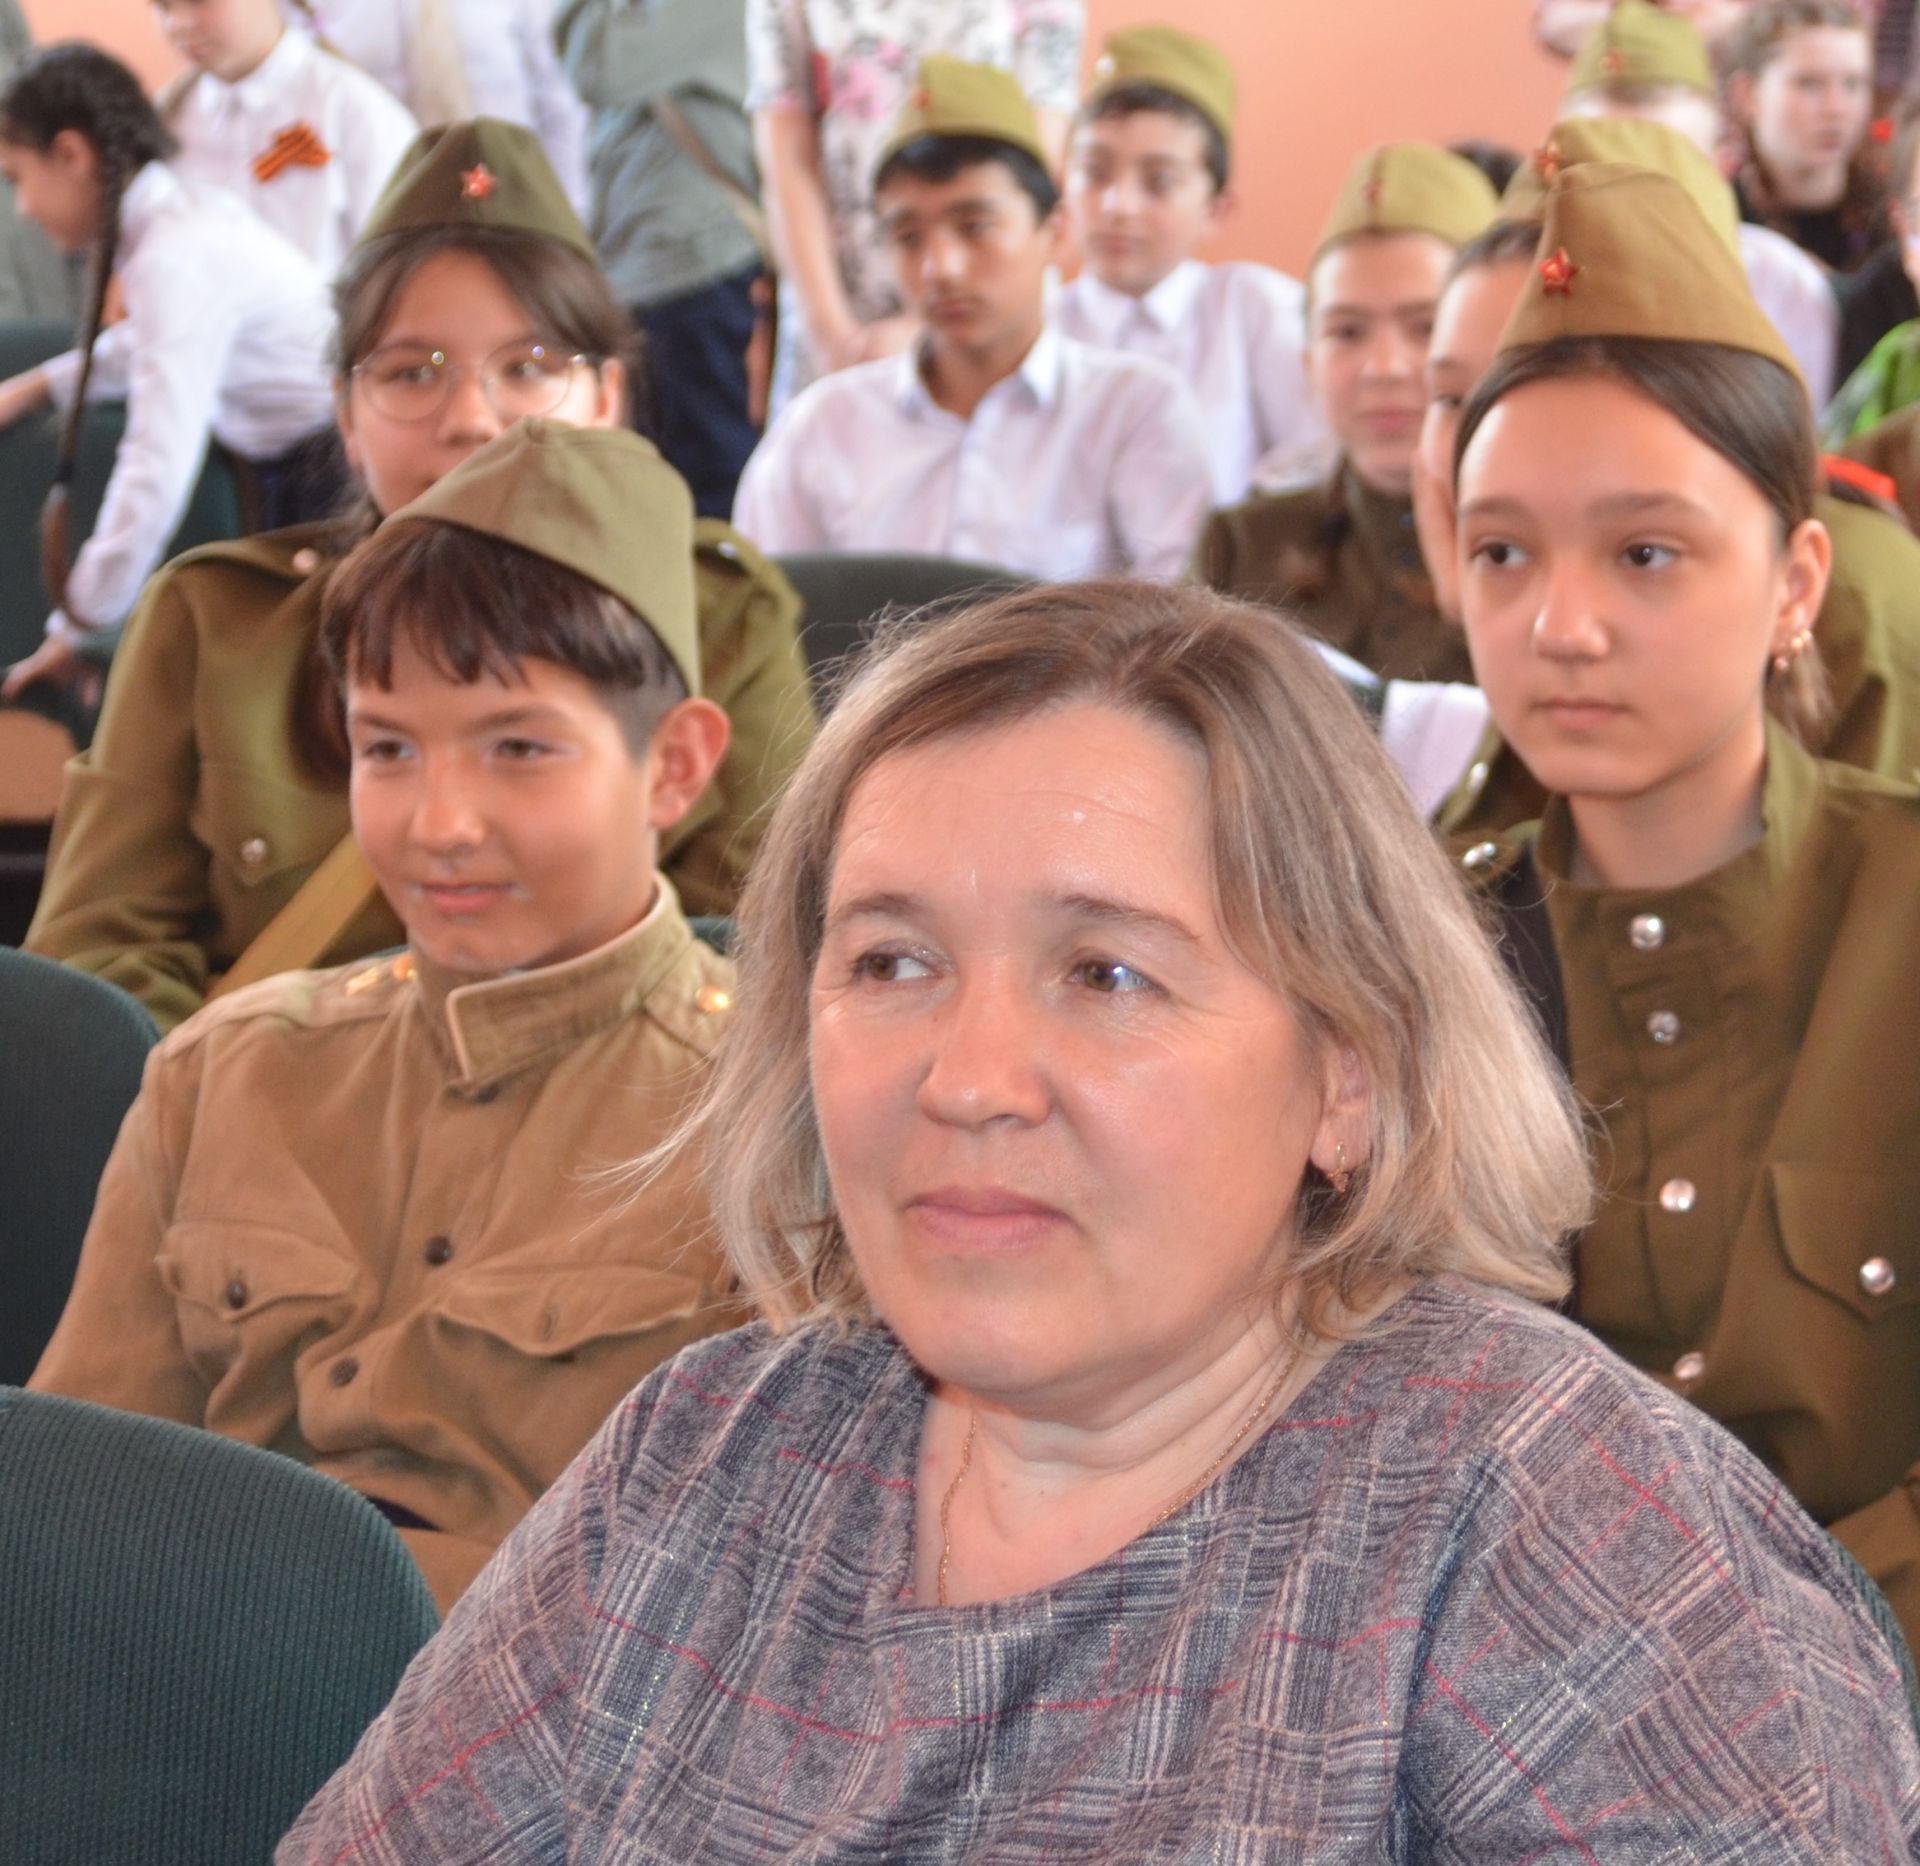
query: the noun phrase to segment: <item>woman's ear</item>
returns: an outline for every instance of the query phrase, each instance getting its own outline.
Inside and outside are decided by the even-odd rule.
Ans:
[[[1790,644],[1814,631],[1827,589],[1832,567],[1832,542],[1825,526],[1816,519],[1807,519],[1794,529],[1782,551],[1779,603],[1771,654],[1778,655],[1792,652]]]
[[[1322,1113],[1309,1153],[1310,1162],[1329,1178],[1361,1168],[1369,1151],[1371,1088],[1368,1071],[1357,1052],[1342,1039],[1330,1043],[1322,1068]]]

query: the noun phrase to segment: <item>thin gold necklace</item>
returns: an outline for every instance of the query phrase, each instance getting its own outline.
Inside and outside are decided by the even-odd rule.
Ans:
[[[1213,1481],[1271,1407],[1294,1370],[1300,1354],[1297,1347],[1290,1351],[1274,1381],[1266,1388],[1223,1451],[1176,1498],[1152,1518],[1141,1533],[1148,1533],[1165,1523]],[[958,1467],[942,1498],[939,1510],[941,1549],[937,1572],[937,1604],[943,1607],[949,1606],[948,1577],[951,1552],[950,1520],[955,1497],[970,1469],[977,1432],[977,1413],[971,1411]]]

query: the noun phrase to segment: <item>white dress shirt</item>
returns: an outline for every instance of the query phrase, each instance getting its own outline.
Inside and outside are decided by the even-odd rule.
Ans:
[[[1171,580],[1185,565],[1211,503],[1204,423],[1189,389],[1164,365],[1082,345],[1047,327],[1014,373],[993,387],[967,420],[936,405],[913,352],[846,369],[813,383],[778,416],[745,468],[733,522],[763,550],[927,553],[981,562],[1052,581],[1121,573]]]
[[[1087,271],[1055,295],[1051,317],[1063,334],[1086,343],[1152,358],[1169,366],[1195,390],[1206,421],[1216,506],[1234,505],[1248,496],[1256,463],[1278,450],[1299,459],[1302,474],[1322,477],[1333,466],[1336,449],[1306,377],[1306,290],[1295,278],[1250,262],[1210,265],[1189,258],[1140,298],[1118,292]]]
[[[203,71],[186,86],[168,116],[181,148],[171,164],[181,176],[228,188],[309,256],[328,280],[337,272],[390,175],[418,131],[406,108],[364,72],[318,46],[298,27],[288,27],[266,59],[249,75],[231,85]],[[327,154],[323,166],[289,163],[270,179],[259,180],[254,167],[285,131],[303,125],[312,130]]]
[[[584,213],[587,200],[586,140],[588,115],[561,68],[551,34],[555,0],[438,0],[439,15],[449,21],[458,42],[459,66],[467,94],[463,114],[493,116],[535,131],[569,198]],[[425,122],[440,115],[420,89],[421,0],[313,0],[310,13],[318,30],[339,53],[379,81]]]
[[[1741,253],[1755,298],[1780,333],[1804,377],[1814,409],[1824,409],[1833,392],[1840,323],[1839,303],[1825,268],[1807,252],[1779,232],[1744,221],[1739,228]]]
[[[224,190],[182,180],[165,165],[149,162],[124,191],[116,268],[127,313],[97,340],[89,400],[126,400],[127,421],[93,532],[75,560],[66,591],[72,618],[56,610],[48,630],[72,641],[125,618],[185,513],[212,435],[237,455],[272,460],[332,420],[330,345],[333,321],[326,284],[309,259]],[[41,366],[57,407],[69,407],[79,377],[80,355],[71,351]]]

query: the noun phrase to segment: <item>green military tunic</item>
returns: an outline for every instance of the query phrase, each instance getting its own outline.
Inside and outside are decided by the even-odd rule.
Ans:
[[[1604,1203],[1577,1245],[1575,1314],[1611,1347],[1717,1417],[1765,1459],[1813,1516],[1830,1526],[1889,1593],[1910,1638],[1920,1642],[1920,1078],[1920,790],[1810,757],[1778,727],[1769,728],[1762,840],[1719,870],[1677,889],[1599,889],[1569,882],[1572,831],[1565,801],[1554,799],[1541,823],[1464,849],[1466,870],[1501,902],[1516,951],[1544,916],[1557,973],[1573,1085],[1594,1117],[1594,1157]],[[1514,869],[1529,846],[1545,904],[1528,916],[1513,903],[1537,897]]]
[[[302,669],[309,665],[334,531],[320,525],[204,548],[163,569],[150,585],[117,653],[95,743],[69,765],[45,884],[26,947],[108,979],[141,999],[165,1029],[184,1019],[350,829],[346,791],[307,772],[295,749],[293,722]],[[733,740],[712,787],[663,841],[662,862],[690,913],[729,913],[774,799],[811,739],[815,718],[797,633],[798,600],[784,577],[727,525],[700,520],[694,533],[703,689],[733,720]],[[337,964],[400,944],[405,932],[379,896],[309,965]]]
[[[1827,760],[1904,780],[1920,772],[1920,542],[1885,514],[1822,494],[1815,511],[1834,539],[1834,570],[1814,631],[1828,674],[1835,708],[1825,741],[1811,749]],[[1436,827],[1447,833],[1472,837],[1493,834],[1541,815],[1547,795],[1495,728],[1490,728],[1466,776],[1435,816]]]
[[[1344,464],[1320,485],[1278,494],[1260,494],[1213,515],[1202,535],[1191,572],[1198,581],[1234,597],[1286,611],[1308,631],[1388,679],[1472,682],[1473,676],[1463,634],[1438,611],[1421,557],[1410,501],[1375,492]]]

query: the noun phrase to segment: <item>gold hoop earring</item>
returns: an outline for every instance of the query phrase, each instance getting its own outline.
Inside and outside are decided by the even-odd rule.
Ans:
[[[1352,1171],[1346,1164],[1346,1151],[1342,1142],[1336,1140],[1336,1163],[1334,1168],[1325,1175],[1337,1196],[1346,1197],[1351,1183]]]

